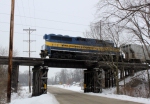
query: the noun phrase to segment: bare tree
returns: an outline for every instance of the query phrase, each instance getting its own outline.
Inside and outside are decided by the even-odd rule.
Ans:
[[[7,84],[6,81],[7,83],[7,71],[8,73],[7,68],[8,70],[7,65],[0,65],[0,90],[1,88],[0,93],[0,104],[5,104],[6,98],[6,90],[7,86],[6,88]],[[1,46],[0,47],[0,56],[7,56],[8,54],[8,50],[6,49],[9,49]],[[18,53],[15,49],[13,56],[16,56]]]
[[[102,23],[97,22],[99,23],[96,23],[89,28],[91,28],[90,31],[86,31],[85,35],[88,37],[89,37],[102,40],[102,41],[109,40],[113,41],[115,47],[119,49],[120,45],[125,44],[122,40],[121,42],[121,36],[123,29],[121,26],[112,24],[111,22],[107,21],[99,21]],[[116,57],[117,55],[116,59],[114,59],[113,58],[113,56],[111,52],[106,51],[108,57],[108,54],[109,56],[108,58],[110,59],[105,58],[105,55],[101,57],[101,56],[99,57],[101,58],[105,60],[106,60],[107,66],[108,64],[111,70],[112,70],[115,75],[117,88],[117,92],[119,95],[119,82],[118,75],[119,73],[118,64],[114,64],[119,61],[119,54],[120,53],[116,52]],[[106,46],[103,43],[104,42],[98,43],[105,46],[103,47],[109,47],[106,44]],[[97,54],[97,56],[98,56],[102,54],[98,54],[103,52],[99,51]],[[98,60],[99,62],[99,58],[97,58]],[[127,42],[126,40],[125,42]],[[94,43],[93,45],[95,45]],[[115,61],[114,63],[114,60],[115,60]]]
[[[123,32],[130,34],[131,34],[135,36],[135,41],[138,43],[142,44],[143,46],[146,50],[148,54],[148,58],[145,57],[145,59],[150,59],[150,53],[148,48],[150,44],[150,21],[150,1],[148,0],[112,0],[104,0],[106,1],[100,0],[98,4],[98,13],[102,13],[98,15],[104,20],[108,20],[112,22],[112,24],[116,25],[120,24],[126,31]],[[150,96],[150,77],[148,69],[147,68],[147,73],[149,85],[149,95],[147,96]],[[104,7],[107,10],[105,11],[104,12]]]
[[[83,69],[71,69],[73,70],[62,69],[61,71],[55,74],[55,79],[53,78],[49,78],[55,80],[54,82],[56,82],[53,84],[69,84],[69,85],[73,83],[74,82],[80,82],[81,79],[83,79]]]
[[[6,99],[6,90],[7,82],[6,84],[7,80],[7,66],[3,65],[0,65],[0,90],[1,88],[0,93],[0,104],[4,104]],[[0,47],[0,56],[7,55],[8,52],[6,48]]]
[[[23,73],[19,73],[19,84],[24,86],[28,86],[28,71],[24,71]]]

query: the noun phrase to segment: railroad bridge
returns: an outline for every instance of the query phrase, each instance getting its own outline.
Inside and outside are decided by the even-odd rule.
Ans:
[[[145,64],[139,63],[134,63],[114,62],[110,62],[98,61],[100,62],[95,61],[83,60],[63,59],[54,59],[56,58],[47,59],[22,57],[13,57],[12,77],[11,79],[12,87],[13,87],[15,92],[17,92],[18,84],[18,78],[19,70],[19,66],[33,66],[32,73],[33,71],[32,88],[32,96],[37,96],[47,92],[47,77],[48,69],[49,71],[52,70],[47,68],[49,67],[66,68],[83,68],[88,70],[84,70],[84,92],[93,92],[97,93],[102,92],[102,76],[105,76],[105,82],[104,86],[105,88],[114,87],[116,84],[116,66],[118,70],[119,68],[120,75],[120,79],[122,79],[125,77],[129,76],[134,75],[135,72],[141,70],[145,70],[150,67],[149,66]],[[8,65],[8,57],[4,56],[0,56],[0,65]],[[103,71],[104,73],[101,72]]]

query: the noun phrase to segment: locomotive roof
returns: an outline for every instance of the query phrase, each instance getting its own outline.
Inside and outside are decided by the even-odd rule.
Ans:
[[[73,38],[79,39],[92,40],[103,41],[111,43],[113,43],[113,41],[109,40],[101,40],[89,38],[78,37],[80,36],[75,37],[67,35],[57,34],[52,34],[54,33],[50,34],[44,34],[46,35],[53,36],[62,37],[66,37],[70,38],[68,37]]]

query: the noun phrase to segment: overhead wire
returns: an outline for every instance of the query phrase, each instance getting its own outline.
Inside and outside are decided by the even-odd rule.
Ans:
[[[27,27],[27,19],[26,21],[25,15],[24,4],[22,0],[21,0],[21,4],[23,9],[23,14],[24,16],[23,16],[25,19],[25,23]],[[23,40],[25,40],[24,34],[23,36]],[[23,43],[23,51],[24,49],[24,41]]]
[[[21,1],[18,3],[18,1],[15,2],[17,2],[17,6],[19,14],[19,15],[14,14],[16,15],[14,16],[20,17],[20,22],[21,24],[14,23],[14,25],[21,25],[22,27],[23,28],[27,26],[33,26],[31,21],[32,21],[31,19],[34,19],[34,23],[33,23],[35,28],[39,28],[50,29],[56,30],[67,31],[73,32],[84,33],[81,31],[67,30],[63,29],[53,28],[38,26],[37,27],[36,20],[38,20],[49,21],[59,23],[69,24],[73,25],[84,26],[90,26],[88,25],[82,24],[72,23],[64,21],[50,20],[51,19],[37,18],[35,16],[35,10],[38,11],[43,11],[41,12],[45,11],[49,11],[47,10],[41,10],[35,9],[35,4],[34,0],[33,1],[33,6],[34,10],[33,8],[34,12],[32,17],[31,14],[31,10],[30,12],[31,7],[30,9],[30,4],[29,0],[28,1],[28,3],[29,7],[27,8],[24,7],[24,3],[23,0],[19,0]],[[23,34],[23,41],[24,39],[24,34],[27,34],[22,32],[17,32],[15,29],[14,33],[21,34]],[[25,11],[25,9],[29,9],[29,16],[26,16]],[[32,34],[32,35],[36,35],[35,36],[36,39],[36,36],[43,36],[44,35],[37,35],[37,34],[36,31],[35,32],[36,34]],[[30,24],[27,24],[27,18],[29,18],[30,20]],[[63,15],[68,16],[65,14],[55,13],[55,14]],[[0,13],[0,14],[9,15],[11,14],[4,13]],[[3,22],[0,21],[0,23],[3,23],[10,24],[8,23],[3,21]],[[8,32],[10,31],[0,30],[2,32]],[[22,11],[21,13],[19,8],[22,8],[23,12]],[[76,17],[78,16],[69,15],[69,16]],[[54,13],[55,12],[48,12],[50,13]],[[19,5],[20,2],[21,5]],[[23,15],[20,14],[23,13]],[[23,20],[24,17],[24,22]],[[7,5],[6,3],[5,5]]]
[[[22,28],[24,28],[23,25],[24,27],[21,16],[20,19],[20,21],[22,25]],[[17,7],[19,8],[18,5],[18,1],[16,0]],[[20,9],[18,9],[19,14],[21,14],[20,11]]]
[[[33,15],[34,13],[34,23],[36,29],[36,25],[35,14],[35,7],[34,3],[35,4],[34,0],[33,1],[33,5],[34,9],[33,8],[34,12]]]
[[[27,33],[19,32],[14,31],[14,33],[21,34],[25,34]],[[5,30],[4,30],[0,30],[2,32],[10,32]],[[33,35],[39,36],[43,36],[44,35],[40,35],[32,34]]]
[[[21,15],[20,10],[18,4],[19,6],[18,1],[19,0],[16,0],[17,8],[19,9],[17,9],[19,13],[19,15]],[[24,28],[23,21],[22,23],[22,18],[20,16],[20,20],[22,28]],[[22,50],[24,50],[24,44],[22,43],[23,44],[22,47],[23,45]],[[22,37],[24,41],[24,34]]]
[[[88,18],[86,17],[80,16],[76,16],[71,14],[67,14],[60,12],[55,12],[57,11],[53,12],[55,11],[51,12],[48,10],[35,9],[36,11],[45,12],[51,13],[59,15],[67,16],[68,18],[68,16],[80,18],[80,19],[83,18]],[[24,7],[20,6],[18,7],[20,8],[29,9],[29,8]],[[2,5],[6,5],[11,6],[7,4],[4,4]]]
[[[31,16],[31,13],[30,8],[31,10],[30,5],[29,0],[28,0],[28,4],[29,12],[28,11],[30,18]],[[32,26],[31,18],[30,19],[30,25]]]
[[[34,14],[34,26],[36,30],[36,24],[35,15],[35,4],[34,0],[33,1],[33,6],[34,10],[33,8],[34,11],[33,16]],[[36,40],[35,42],[35,51],[36,49]],[[35,41],[37,38],[35,34],[35,36]],[[35,30],[36,35],[37,33]],[[35,55],[36,57],[36,54]]]
[[[28,15],[31,17],[31,11],[30,4],[29,0],[27,1],[28,3],[28,9],[29,7],[28,11]],[[29,24],[29,28],[32,28],[33,24],[32,26],[32,19],[33,18],[29,18],[29,22],[30,20]],[[29,35],[28,33],[27,35]],[[27,40],[29,40],[28,38]],[[30,45],[31,45],[31,44],[30,43]],[[31,53],[31,52],[30,51],[30,53]]]
[[[88,25],[80,24],[67,22],[61,21],[52,20],[40,18],[35,18],[35,9],[36,11],[35,7],[34,2],[33,0],[34,10],[34,17],[31,17],[31,14],[30,17],[26,16],[25,15],[24,8],[25,8],[23,4],[23,1],[21,0],[23,11],[23,15],[14,15],[20,17],[20,20],[22,16],[23,17],[25,18],[25,23],[26,25],[22,25],[24,26],[31,26],[32,25],[27,25],[27,21],[26,23],[26,18],[33,18],[35,22],[35,26],[36,28],[39,27],[37,28],[51,29],[65,31],[75,32],[84,33],[81,31],[67,30],[63,29],[59,29],[46,27],[36,26],[36,20],[40,20],[49,21],[61,23],[70,24],[75,25],[86,26],[90,26]],[[1,14],[9,15],[11,14],[4,13],[0,13]],[[20,25],[22,24],[14,24],[16,25]],[[28,3],[29,5],[29,0]],[[29,9],[29,8],[28,7],[28,9]],[[2,22],[1,21],[1,23],[2,23]],[[3,21],[3,23],[4,23],[4,22]]]
[[[20,20],[21,24],[18,24],[14,23],[14,25],[21,25],[22,27],[26,26],[32,26],[31,22],[31,18],[32,19],[34,19],[36,28],[38,27],[39,28],[49,29],[58,30],[65,31],[76,32],[83,33],[81,31],[67,30],[63,29],[59,29],[46,27],[36,26],[36,20],[40,20],[49,21],[60,23],[68,24],[77,25],[85,26],[87,25],[72,23],[67,22],[52,20],[40,18],[36,18],[35,15],[35,5],[34,7],[33,11],[34,9],[34,15],[35,16],[31,17],[30,8],[29,6],[29,13],[30,17],[29,17],[25,15],[24,4],[22,0],[21,1],[20,3],[22,4],[23,13],[22,11],[23,15],[21,15],[20,10],[18,5],[18,1],[17,0],[17,4],[19,15],[14,14],[16,15],[14,16],[20,17]],[[18,34],[22,34],[23,36],[23,41],[24,39],[24,34],[25,34],[27,33],[23,33],[15,31],[14,30],[15,35],[17,33]],[[31,24],[27,25],[27,18],[29,18],[30,19],[30,23]],[[42,35],[33,34],[31,34],[36,36],[34,37],[39,36],[44,36]],[[22,23],[22,18],[24,18],[25,22],[25,24]],[[11,14],[4,13],[0,13],[0,14],[9,15]],[[8,31],[0,30],[2,32],[10,32]],[[10,23],[4,22],[0,22],[3,23],[9,24]],[[29,0],[28,0],[28,4],[29,4]],[[34,6],[34,2],[33,0],[33,4]]]
[[[21,34],[26,34],[26,33],[14,31],[14,33]],[[5,30],[4,30],[0,30],[2,32],[10,32]],[[31,34],[34,35],[39,36],[43,36],[43,35]]]
[[[33,18],[35,22],[36,20],[52,21],[52,22],[57,22],[57,23],[71,24],[71,25],[89,26],[89,25],[84,25],[84,24],[77,24],[77,23],[63,22],[63,21],[49,20],[49,19],[43,19],[43,18],[35,18],[35,12],[34,12],[34,17],[31,17],[31,14],[30,17],[25,16],[25,12],[24,11],[23,1],[21,0],[21,3],[22,3],[23,13],[24,15],[22,16],[22,15],[14,15],[17,16],[21,18],[21,17],[24,17],[25,18],[25,23],[26,25],[25,26],[30,26],[30,25],[27,25],[26,18],[30,18],[31,21],[31,18]],[[79,32],[79,33],[84,33],[82,31],[66,30],[65,29],[56,29],[57,28],[41,27],[41,26],[36,26],[36,29],[38,27],[38,28],[44,28],[44,29],[53,29],[53,30],[70,31],[70,32]],[[11,15],[6,13],[0,13],[0,14]],[[34,11],[35,11],[35,6],[34,6]],[[20,25],[20,24],[15,24],[15,25]],[[33,2],[35,2],[33,1]],[[34,4],[34,3],[33,3]]]
[[[27,16],[15,15],[15,16],[28,18],[33,18],[39,20],[49,21],[61,23],[70,24],[76,25],[87,26],[91,26],[89,25],[80,24],[67,22],[52,20],[40,18],[28,17]],[[4,13],[0,13],[1,14],[9,15],[10,14]]]
[[[59,30],[64,31],[77,32],[82,33],[82,31],[78,31],[70,30],[59,29],[46,27],[37,26],[35,27],[47,29]],[[10,24],[8,22],[4,22],[0,21],[0,23]],[[21,25],[23,24],[19,24],[13,23],[16,25]],[[31,25],[27,25],[25,26],[29,26]]]
[[[23,8],[23,12],[24,16],[20,16],[22,17],[25,17],[24,5],[23,7],[23,1],[21,0],[21,3]],[[26,17],[25,19],[25,23],[27,26],[27,22]],[[16,16],[16,15],[15,14],[15,16]]]
[[[77,31],[71,30],[59,29],[46,27],[36,26],[36,28],[40,28],[49,29],[57,30],[66,31],[74,32],[83,33],[83,31]],[[9,15],[10,14],[4,13],[0,13],[1,14]],[[14,15],[17,16],[22,17],[26,17],[26,16]],[[49,20],[43,19],[46,21],[51,21],[53,20]],[[62,23],[66,23],[67,22],[63,22],[59,21]],[[67,23],[69,24],[73,24],[75,23]],[[74,24],[76,25],[80,25],[81,24]],[[31,26],[29,25],[24,25],[27,26]],[[19,25],[21,24],[17,24],[15,25]],[[36,19],[38,19],[37,17]],[[56,22],[55,20],[54,22]],[[58,20],[57,22],[59,22]]]

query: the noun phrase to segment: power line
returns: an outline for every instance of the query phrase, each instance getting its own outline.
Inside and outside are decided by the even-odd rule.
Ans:
[[[36,25],[35,16],[35,9],[34,0],[33,0],[33,4],[34,10],[34,15],[35,27],[36,29]]]
[[[40,20],[49,21],[61,23],[70,24],[74,25],[87,26],[91,26],[89,25],[80,24],[67,22],[52,20],[40,18],[28,17],[26,16],[16,15],[14,16],[22,17],[35,19]],[[0,13],[1,14],[9,15],[11,14],[4,13]]]
[[[21,13],[19,7],[18,0],[16,2],[19,14],[20,15],[21,15]],[[24,28],[23,21],[24,20],[20,17],[20,21],[22,25],[22,28]],[[23,41],[24,39],[24,34],[22,37]],[[24,48],[24,44],[22,48],[23,50]],[[26,23],[26,22],[25,21],[25,23]]]
[[[78,16],[65,14],[61,12],[57,12],[57,13],[53,11],[53,12],[48,11],[50,10],[46,10],[36,9],[34,7],[34,10],[42,12],[44,11],[45,12],[51,13],[59,15],[67,16],[68,18],[68,16],[80,18],[88,18],[86,17]],[[22,6],[18,6],[21,8],[26,9],[30,9]],[[2,3],[4,4],[2,5],[6,5],[10,6],[10,5]]]
[[[24,16],[22,17],[25,17],[25,15],[24,8],[23,8],[23,12]],[[23,5],[23,1],[21,0],[22,6],[23,7],[25,7]],[[27,23],[26,20],[26,18],[25,19],[25,23]],[[26,25],[27,25],[28,24],[26,24]]]
[[[30,5],[29,0],[28,0],[28,4],[29,12],[30,18],[31,16],[30,7]],[[31,18],[30,19],[30,23],[32,26]],[[33,18],[34,18],[34,17],[33,16]]]
[[[35,20],[35,5],[34,5],[35,3],[34,0],[33,0],[33,7],[34,7],[33,11],[34,10],[34,24],[36,29],[36,20]],[[35,40],[37,38],[35,34]],[[35,49],[36,49],[36,43],[35,43]],[[36,32],[36,31],[35,31]],[[37,34],[37,33],[36,33]]]
[[[20,16],[21,25],[22,23],[22,29],[23,27],[23,23],[21,18]],[[16,0],[17,8],[18,6],[18,2]],[[19,14],[20,14],[20,10],[18,9]]]
[[[14,33],[21,34],[26,34],[24,33],[18,32],[14,32]],[[10,32],[8,31],[0,30],[2,32]],[[44,35],[40,35],[32,34],[33,35],[39,36],[43,36]]]
[[[70,30],[58,29],[54,28],[44,27],[37,26],[35,27],[47,29],[59,30],[64,31],[77,32],[82,33],[82,31],[78,31]],[[0,20],[0,23],[5,23],[10,24],[7,22],[1,22]],[[21,24],[14,24],[17,25],[23,25]],[[24,25],[27,26],[31,26],[29,25]]]

